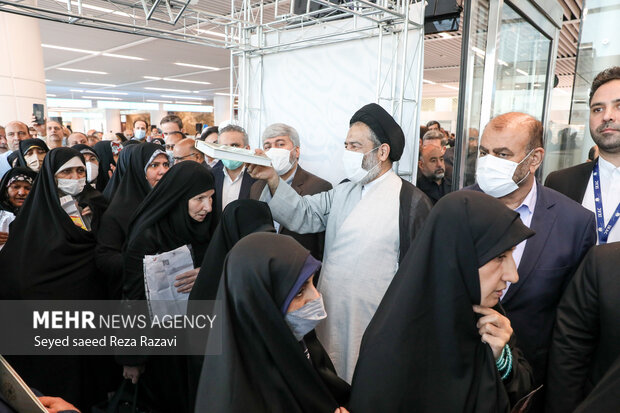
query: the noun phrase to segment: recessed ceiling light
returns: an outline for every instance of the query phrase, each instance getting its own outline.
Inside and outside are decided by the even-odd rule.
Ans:
[[[231,96],[231,94],[228,93],[216,92],[215,95],[226,96]],[[238,96],[237,94],[232,94],[233,97],[234,96]]]
[[[162,103],[172,103],[172,101],[164,100],[152,100],[148,99],[145,101],[149,102]]]
[[[174,92],[187,93],[191,93],[191,91],[189,90],[173,89],[163,88],[149,87],[145,87],[146,90],[151,90],[169,92]]]
[[[180,104],[197,105],[201,105],[201,103],[195,102],[176,101],[175,100],[175,104]]]
[[[45,82],[50,82],[53,80],[49,79],[45,79]]]
[[[209,70],[220,70],[220,68],[213,67],[200,65],[186,63],[178,62],[173,63],[176,65],[188,67],[204,69]]]
[[[205,98],[200,97],[184,96],[166,95],[161,95],[161,97],[168,98],[182,99],[197,100],[205,100]]]
[[[83,99],[96,99],[115,100],[123,100],[120,98],[105,96],[82,96]]]
[[[187,83],[200,84],[207,85],[211,84],[210,82],[198,81],[189,80],[172,78],[164,78],[162,79],[166,81],[177,82]]]
[[[437,83],[429,80],[423,79],[423,82],[429,84],[435,84]]]
[[[89,82],[80,82],[78,83],[84,85],[101,86],[112,87],[116,87],[116,85],[112,84],[99,83]]]
[[[41,44],[42,47],[45,48],[55,49],[68,51],[80,53],[91,54],[98,54],[99,52],[97,51],[82,49],[67,47],[55,45],[45,44]]]
[[[521,74],[525,76],[529,76],[530,75],[526,72],[520,69],[516,69],[516,72]]]
[[[55,97],[58,95],[54,94],[46,94],[46,97]]]
[[[116,92],[108,91],[90,90],[85,91],[88,93],[95,94],[99,94],[118,95],[128,95],[128,93],[124,92]]]
[[[440,36],[443,38],[450,38],[454,36],[449,35],[451,34],[445,33],[440,33]]]
[[[147,59],[145,59],[140,57],[124,55],[107,53],[102,53],[103,56],[108,57],[118,58],[132,60],[136,60],[143,61]]]
[[[143,78],[151,80],[159,80],[163,79],[161,77],[151,76],[143,76]]]
[[[81,89],[80,89],[70,89],[71,92],[79,92],[81,93],[85,91]]]
[[[106,72],[98,71],[79,69],[69,68],[57,68],[58,70],[74,72],[87,73],[96,74],[100,74],[104,75],[109,73]]]

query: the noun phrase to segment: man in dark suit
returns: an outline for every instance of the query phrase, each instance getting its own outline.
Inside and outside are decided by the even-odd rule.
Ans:
[[[480,154],[477,164],[477,185],[468,188],[482,191],[497,198],[510,208],[519,213],[524,224],[536,231],[536,235],[518,245],[512,253],[518,268],[519,280],[515,285],[509,285],[503,294],[501,302],[511,322],[521,349],[532,366],[535,379],[538,384],[544,383],[548,352],[558,303],[565,288],[583,257],[595,242],[594,214],[558,192],[544,187],[535,179],[534,174],[543,161],[542,123],[527,114],[513,112],[501,115],[491,120],[484,130],[479,148]]]
[[[311,195],[332,189],[332,185],[328,182],[305,170],[298,164],[300,155],[300,141],[298,132],[291,126],[277,122],[267,127],[263,133],[262,140],[263,149],[272,160],[273,165],[278,175],[300,195]],[[324,232],[312,234],[300,234],[293,232],[276,222],[276,228],[279,233],[291,236],[311,252],[315,258],[322,260],[324,244]],[[259,200],[263,192],[267,198],[272,198],[264,180],[259,180],[253,184],[249,198]]]
[[[554,413],[566,413],[573,412],[603,378],[613,365],[617,365],[620,358],[620,285],[618,281],[618,268],[620,268],[620,242],[594,247],[589,252],[568,287],[558,307],[557,319],[550,353],[546,412]],[[586,411],[608,412],[620,410],[620,405],[616,404],[611,410],[588,410]],[[613,391],[618,398],[618,388]]]
[[[551,173],[545,181],[545,185],[562,193],[574,200],[593,212],[601,210],[600,216],[597,220],[599,243],[620,241],[620,225],[614,220],[614,216],[620,213],[620,108],[618,104],[620,100],[620,65],[608,69],[598,74],[593,81],[590,93],[590,116],[589,123],[590,133],[599,150],[599,156],[596,160]],[[595,185],[599,190],[595,196]]]
[[[238,199],[248,199],[250,195],[250,189],[252,185],[256,180],[247,173],[244,163],[242,162],[227,160],[223,159],[212,168],[215,180],[215,212],[216,216],[220,216],[224,208],[231,202]],[[242,127],[235,125],[229,125],[219,130],[218,143],[234,147],[250,149],[248,135]]]

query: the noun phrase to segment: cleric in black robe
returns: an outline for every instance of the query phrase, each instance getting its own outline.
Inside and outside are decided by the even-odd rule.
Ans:
[[[159,254],[173,250],[184,245],[188,245],[193,256],[194,267],[199,269],[211,236],[211,219],[212,197],[215,191],[213,174],[195,162],[181,162],[171,168],[145,199],[135,213],[129,228],[128,239],[124,252],[123,298],[131,300],[146,300],[143,260],[145,256]],[[145,372],[140,377],[159,399],[156,403],[163,411],[190,412],[190,400],[187,379],[187,361],[185,357],[176,356],[156,357],[125,357],[121,360],[125,365],[134,367],[145,365]],[[198,270],[189,275],[193,280]]]
[[[18,166],[27,167],[36,172],[40,170],[44,158],[49,151],[49,148],[43,140],[38,138],[34,138],[28,139],[19,142],[19,148],[17,152],[18,160]],[[39,153],[32,153],[27,155],[30,150],[33,150]]]
[[[124,165],[126,168],[112,200],[102,218],[101,226],[102,230],[98,232],[97,237],[96,259],[98,268],[105,274],[109,298],[120,299],[121,295],[123,271],[123,262],[122,249],[127,237],[127,231],[131,218],[140,204],[152,189],[147,179],[145,171],[154,156],[165,153],[159,145],[146,143],[127,147],[121,151],[117,168],[105,192],[115,184],[114,176],[122,170]]]
[[[354,413],[399,411],[418,412],[470,412],[489,413],[508,412],[511,405],[530,391],[533,379],[529,365],[515,345],[514,334],[508,343],[512,351],[512,368],[503,383],[490,346],[482,341],[477,325],[480,316],[473,311],[473,305],[481,305],[481,287],[479,268],[498,257],[503,259],[503,254],[534,233],[521,223],[518,214],[488,195],[466,191],[448,194],[437,203],[401,265],[363,337],[352,385],[350,411]],[[493,309],[504,314],[498,303]]]
[[[222,413],[251,412],[256,413],[287,412],[332,413],[346,402],[349,385],[338,378],[328,357],[318,342],[311,346],[297,339],[285,319],[291,300],[301,292],[300,287],[315,288],[304,284],[321,266],[299,243],[289,236],[266,233],[255,233],[244,238],[235,245],[227,257],[217,297],[222,302],[222,355],[206,355],[198,392],[196,412]],[[210,336],[207,348],[212,345]]]
[[[8,241],[0,252],[0,300],[87,300],[104,298],[101,277],[95,266],[95,237],[92,232],[77,226],[61,206],[56,175],[60,168],[69,162],[84,163],[82,155],[74,149],[61,147],[51,150],[46,157],[31,191],[11,227],[11,234]],[[105,385],[102,381],[98,361],[90,357],[56,356],[14,356],[7,358],[26,382],[43,393],[62,397],[85,411],[89,410],[91,405],[107,397]]]
[[[276,232],[270,210],[266,203],[248,199],[234,201],[227,205],[214,232],[206,252],[197,277],[189,296],[188,309],[188,314],[198,314],[204,312],[204,305],[193,308],[192,302],[198,300],[215,300],[226,257],[228,253],[239,240],[248,235],[255,232]],[[195,400],[196,393],[204,356],[189,356],[189,382],[191,394],[189,400]],[[205,342],[208,331],[192,331],[195,342]]]
[[[103,193],[110,179],[110,171],[112,171],[112,167],[116,167],[116,164],[112,150],[111,141],[99,141],[92,148],[99,160],[99,171],[96,182],[96,189]]]

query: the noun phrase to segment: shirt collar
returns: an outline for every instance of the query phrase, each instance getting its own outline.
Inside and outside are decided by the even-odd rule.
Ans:
[[[536,180],[535,180],[530,191],[523,201],[519,207],[514,210],[518,212],[520,211],[527,210],[531,215],[534,211],[537,198],[537,184]]]
[[[602,174],[606,174],[611,175],[616,169],[620,170],[620,167],[616,168],[612,163],[606,160],[601,156],[599,156],[598,159],[599,170]]]
[[[228,173],[227,168],[222,168],[225,176],[229,180],[233,183],[234,183],[241,179],[244,173],[245,169],[245,164],[235,180],[232,180],[229,174]]]
[[[366,190],[370,189],[371,187],[385,179],[389,175],[392,170],[388,170],[387,172],[370,182],[369,182],[364,185],[363,184],[363,189]]]
[[[294,171],[289,178],[285,181],[289,186],[292,185],[293,180],[297,171],[297,166],[296,166]]]

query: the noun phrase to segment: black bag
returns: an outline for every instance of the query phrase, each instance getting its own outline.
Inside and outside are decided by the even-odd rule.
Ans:
[[[111,399],[94,406],[91,411],[94,413],[149,413],[152,411],[142,403],[138,403],[138,394],[139,384],[133,385],[130,380],[123,380],[120,386]]]

